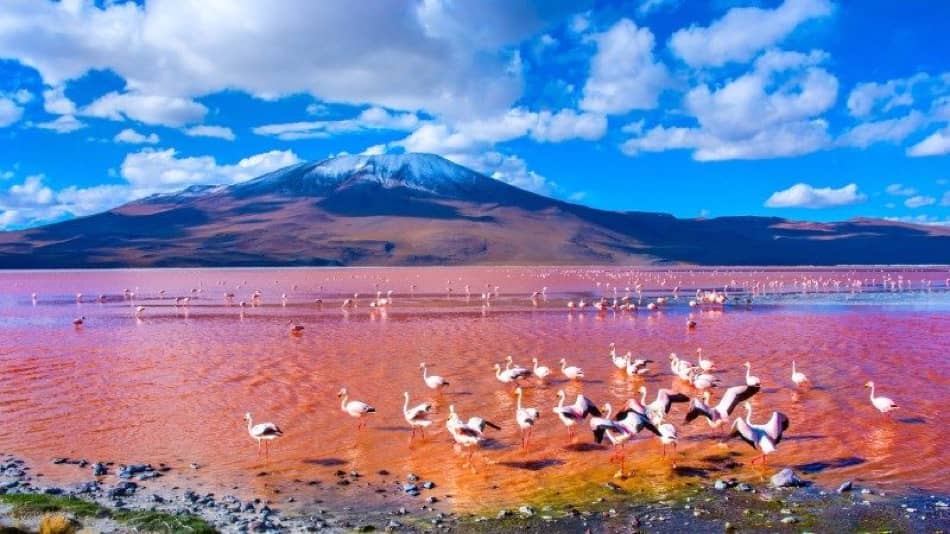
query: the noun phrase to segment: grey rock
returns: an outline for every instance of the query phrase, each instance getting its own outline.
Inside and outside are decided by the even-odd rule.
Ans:
[[[753,491],[753,487],[750,485],[746,483],[741,483],[735,486],[735,487],[738,491],[749,492]]]
[[[719,490],[721,491],[729,488],[731,486],[724,480],[721,479],[716,481],[714,485],[714,489]]]
[[[853,488],[853,482],[849,480],[841,484],[837,489],[837,493],[842,493],[851,491]]]
[[[409,473],[407,477],[407,480],[410,482],[416,482],[420,479],[419,478],[416,474],[412,473]]]
[[[422,484],[422,488],[429,490],[433,489],[436,486],[434,482],[430,481],[427,481]]]
[[[529,517],[535,515],[535,510],[531,507],[526,505],[522,505],[524,506],[519,507],[519,513],[522,513],[521,514]]]
[[[793,524],[798,522],[800,520],[795,516],[788,516],[781,519],[781,523],[786,524]]]
[[[108,473],[108,469],[102,462],[98,462],[92,465],[92,471],[94,476],[103,476]]]
[[[777,488],[786,487],[796,487],[804,485],[804,483],[790,468],[785,468],[778,473],[772,476],[770,481],[772,486]]]

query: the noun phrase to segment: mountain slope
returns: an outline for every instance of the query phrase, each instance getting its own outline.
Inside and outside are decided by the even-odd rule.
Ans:
[[[17,232],[0,233],[0,268],[199,266],[503,264],[637,264],[662,262],[751,265],[797,265],[905,263],[950,263],[950,229],[863,219],[838,223],[804,223],[764,217],[728,217],[704,220],[678,219],[666,214],[596,210],[527,192],[429,154],[377,156],[344,156],[320,162],[297,164],[233,186],[194,186],[175,194],[154,195],[96,215]]]

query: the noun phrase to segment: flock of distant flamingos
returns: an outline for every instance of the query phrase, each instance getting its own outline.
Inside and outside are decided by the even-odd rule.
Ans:
[[[559,403],[551,410],[566,428],[571,439],[575,439],[575,427],[587,422],[597,444],[609,441],[615,451],[609,460],[620,462],[620,475],[624,474],[624,445],[643,430],[653,433],[663,445],[664,457],[669,444],[675,449],[678,438],[677,427],[665,420],[674,403],[689,403],[684,424],[704,416],[711,428],[729,429],[728,440],[737,436],[761,454],[751,461],[765,463],[767,455],[775,451],[789,425],[789,418],[781,412],[773,412],[765,423],[753,423],[750,399],[761,390],[761,380],[751,373],[751,362],[745,362],[745,383],[726,388],[717,404],[711,403],[711,390],[720,383],[713,373],[716,365],[697,349],[697,360],[693,362],[671,353],[669,359],[671,373],[700,393],[695,398],[669,389],[659,389],[654,400],[648,403],[646,386],[639,387],[640,399],[631,399],[615,414],[609,402],[601,406],[579,393],[573,403],[567,404],[564,390],[558,390]],[[555,372],[533,357],[531,368],[518,366],[509,355],[504,364],[494,363],[495,378],[502,384],[516,386],[514,393],[517,397],[514,419],[521,431],[521,448],[527,452],[532,430],[542,415],[538,408],[522,406],[521,382],[529,379],[543,382]],[[459,447],[467,449],[469,463],[475,448],[486,439],[488,428],[499,430],[499,426],[477,415],[464,420],[451,404],[445,425],[452,439]],[[410,440],[434,423],[430,417],[433,407],[429,402],[410,406],[409,392],[404,392],[403,417],[411,429]],[[249,436],[258,441],[258,454],[269,458],[269,442],[282,436],[283,432],[277,424],[269,422],[255,424],[248,412],[245,416]],[[571,313],[585,309],[635,311],[639,306],[628,295],[621,298],[568,302],[567,306]],[[645,375],[652,360],[634,359],[632,353],[619,354],[612,342],[607,353],[613,365],[632,377]],[[377,412],[369,403],[351,399],[345,386],[338,392],[341,411],[358,420],[358,429],[365,428],[366,416]],[[726,292],[696,290],[696,297],[688,302],[689,307],[722,306],[731,298]],[[870,401],[873,407],[884,414],[899,407],[891,398],[875,395],[875,383],[869,380],[864,386],[870,389]],[[450,383],[443,376],[429,374],[427,364],[421,363],[422,375],[425,386],[440,393]],[[579,380],[585,376],[583,370],[561,358],[559,363],[561,375],[568,380]],[[809,388],[810,381],[793,360],[790,379],[797,388]],[[369,301],[370,308],[384,308],[393,304],[392,290],[383,295],[377,290],[376,298]],[[657,297],[644,307],[649,311],[659,310],[668,303],[667,297]],[[241,307],[260,305],[261,291],[254,291],[250,303],[240,302]],[[342,308],[356,308],[358,295],[342,300]],[[733,411],[742,402],[747,414],[730,421]],[[531,302],[537,306],[537,298],[546,298],[547,287],[530,295]],[[302,335],[304,327],[291,321],[289,328],[291,335]],[[176,297],[175,304],[181,306],[190,305],[190,297]],[[140,305],[135,307],[135,316],[140,318],[147,308]],[[72,322],[78,329],[87,319],[82,315]],[[696,328],[691,314],[687,320],[687,328]],[[125,296],[130,302],[135,294],[126,288]],[[490,291],[480,296],[489,301],[494,294]],[[234,293],[225,293],[228,302],[233,301]],[[77,302],[82,302],[82,293],[76,295]],[[285,305],[288,299],[285,293],[281,298]],[[106,298],[101,295],[96,300],[102,303]],[[34,292],[32,299],[36,304],[38,297]]]

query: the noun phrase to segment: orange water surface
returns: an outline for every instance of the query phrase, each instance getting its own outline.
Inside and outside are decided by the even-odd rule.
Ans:
[[[700,346],[724,386],[743,384],[745,360],[765,386],[754,399],[755,419],[764,421],[773,409],[786,413],[792,424],[765,471],[748,465],[755,452],[739,440],[719,445],[720,434],[699,420],[684,426],[685,405],[676,405],[669,417],[681,434],[675,462],[661,456],[660,442],[646,434],[627,446],[630,477],[617,484],[662,487],[682,481],[725,476],[757,480],[787,465],[828,487],[848,478],[891,491],[950,492],[944,414],[950,413],[950,294],[946,290],[947,268],[854,270],[559,268],[496,268],[160,270],[0,272],[0,450],[28,459],[50,480],[67,483],[90,479],[86,470],[48,464],[53,456],[172,465],[173,473],[157,482],[266,498],[320,491],[344,500],[361,494],[361,483],[329,492],[336,470],[392,473],[391,480],[411,472],[435,481],[455,509],[468,511],[611,481],[616,467],[583,429],[573,444],[552,412],[558,389],[620,406],[644,384],[652,396],[659,386],[694,393],[671,374],[666,358],[671,351],[690,358]],[[496,381],[491,365],[509,355],[526,367],[534,356],[553,369],[562,356],[587,373],[579,383],[556,377],[545,384],[526,381],[524,402],[542,410],[528,453],[521,452],[512,388]],[[465,417],[479,415],[502,426],[469,464],[454,448],[443,424],[451,403]],[[671,294],[678,285],[678,295],[660,312],[568,311],[566,301],[630,295],[633,301]],[[274,444],[269,463],[259,459],[242,417],[249,410],[257,421],[276,421],[287,434]],[[401,410],[405,390],[414,402],[433,402],[435,423],[425,438],[411,443]],[[630,379],[611,365],[608,343],[656,361],[643,380]],[[336,394],[341,387],[378,409],[363,432],[341,411]],[[741,304],[699,310],[685,305],[696,289],[726,288]],[[871,380],[901,407],[892,417],[873,409],[863,384]],[[452,383],[441,398],[424,386],[419,365],[423,360]],[[790,381],[792,359],[814,385],[799,393]],[[393,303],[381,309],[368,306],[376,291],[393,290]],[[302,336],[289,335],[288,320],[306,327]],[[355,309],[341,309],[341,301],[358,293]],[[699,323],[692,331],[684,327],[688,313]],[[81,315],[87,319],[79,329],[70,322]],[[533,301],[528,296],[544,287],[546,293]],[[175,298],[188,296],[190,303],[176,305]],[[139,319],[133,309],[146,306]]]

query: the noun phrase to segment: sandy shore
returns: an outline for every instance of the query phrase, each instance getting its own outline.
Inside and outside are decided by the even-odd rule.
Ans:
[[[12,455],[0,455],[0,526],[34,533],[43,513],[60,510],[77,523],[96,532],[190,531],[251,532],[375,531],[422,532],[635,532],[804,532],[946,532],[950,527],[950,496],[915,492],[892,494],[846,482],[839,488],[820,488],[801,478],[776,488],[774,480],[757,485],[722,479],[696,482],[674,489],[628,490],[610,482],[589,485],[580,496],[555,496],[536,502],[512,503],[510,508],[459,514],[451,511],[451,496],[439,492],[438,481],[419,480],[412,475],[337,473],[335,484],[327,484],[329,491],[358,483],[377,494],[389,494],[387,506],[361,506],[361,500],[334,499],[334,504],[300,502],[293,494],[282,496],[281,502],[211,494],[158,483],[170,467],[139,464],[120,466],[63,458],[50,459],[53,464],[70,464],[89,473],[88,481],[70,485],[48,485],[37,468]],[[188,528],[174,521],[188,521]]]

